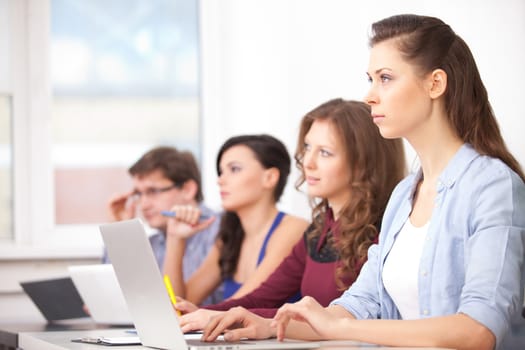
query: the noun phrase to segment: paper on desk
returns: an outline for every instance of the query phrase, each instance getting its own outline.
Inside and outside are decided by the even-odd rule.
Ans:
[[[138,336],[125,336],[121,337],[99,337],[98,340],[99,338],[101,344],[110,345],[132,345],[141,344],[141,342]]]

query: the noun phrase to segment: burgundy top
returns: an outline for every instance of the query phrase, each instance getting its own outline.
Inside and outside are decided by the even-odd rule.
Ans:
[[[340,296],[343,291],[338,289],[335,277],[335,272],[339,259],[338,253],[332,243],[337,240],[337,225],[330,210],[326,214],[327,219],[320,236],[309,237],[309,233],[314,229],[312,223],[305,232],[302,239],[295,245],[292,251],[269,277],[256,289],[241,298],[225,300],[221,303],[203,306],[206,309],[224,311],[236,306],[242,306],[263,317],[270,318],[274,316],[278,308],[287,302],[289,298],[300,292],[302,296],[310,296],[316,299],[321,305],[326,306],[334,299]],[[349,286],[355,281],[355,276],[345,276],[342,280],[345,285]]]

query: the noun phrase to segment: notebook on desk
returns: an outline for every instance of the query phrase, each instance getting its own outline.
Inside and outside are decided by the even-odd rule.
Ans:
[[[42,314],[48,322],[70,319],[89,317],[83,309],[84,303],[70,277],[64,277],[62,278],[55,278],[42,280],[26,281],[19,282],[22,288]]]
[[[275,349],[303,349],[320,347],[320,343],[289,340],[284,342],[272,340],[245,341],[230,343],[224,341],[204,342],[194,339],[186,339],[181,331],[176,313],[172,306],[145,230],[142,223],[138,218],[99,226],[101,234],[132,318],[134,324],[141,342],[145,346],[164,349],[214,350]]]
[[[112,325],[131,325],[133,322],[112,265],[110,264],[97,264],[95,265],[74,265],[68,267],[70,275],[92,318],[96,323]]]

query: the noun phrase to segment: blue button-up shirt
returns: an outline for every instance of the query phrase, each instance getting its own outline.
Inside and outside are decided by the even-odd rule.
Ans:
[[[418,287],[419,295],[420,317],[424,318],[464,313],[489,328],[495,334],[498,349],[522,349],[524,338],[518,339],[517,333],[525,334],[525,320],[521,316],[525,283],[524,255],[525,249],[525,186],[521,178],[498,159],[480,155],[467,143],[461,147],[439,177],[436,197],[420,262]],[[355,283],[339,298],[331,302],[345,308],[357,318],[402,319],[396,306],[384,288],[382,277],[385,260],[393,245],[397,235],[411,213],[414,193],[422,176],[421,170],[405,179],[395,188],[384,214],[379,244],[369,248],[368,259]]]

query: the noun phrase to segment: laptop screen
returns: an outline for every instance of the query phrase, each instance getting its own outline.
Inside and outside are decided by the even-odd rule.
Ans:
[[[78,318],[89,317],[86,313],[83,308],[84,303],[70,277],[33,281],[19,282],[22,288],[40,311],[47,321],[50,321]]]

